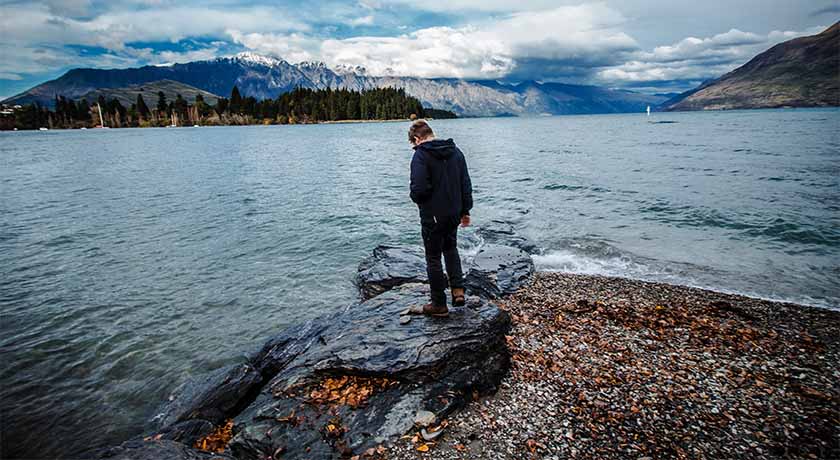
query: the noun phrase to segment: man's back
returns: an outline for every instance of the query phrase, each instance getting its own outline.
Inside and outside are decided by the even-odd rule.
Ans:
[[[461,217],[468,214],[472,206],[472,187],[464,155],[451,139],[443,140],[434,139],[417,145],[411,164],[411,199],[419,205],[421,217]]]

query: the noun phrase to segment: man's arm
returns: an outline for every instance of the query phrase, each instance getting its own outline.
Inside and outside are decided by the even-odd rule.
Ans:
[[[431,186],[424,158],[420,152],[415,151],[411,162],[410,183],[410,197],[414,203],[419,204],[427,200],[431,194]]]
[[[464,216],[468,216],[473,206],[472,189],[471,180],[465,158],[463,154],[461,154],[462,170],[462,177],[461,184],[462,188],[461,193],[462,198],[461,215]]]

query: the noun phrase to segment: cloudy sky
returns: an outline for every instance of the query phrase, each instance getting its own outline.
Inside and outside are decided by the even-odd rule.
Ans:
[[[681,91],[739,66],[771,45],[798,36],[815,34],[840,19],[840,4],[835,0],[609,0],[593,2],[578,0],[365,0],[343,1],[151,0],[79,0],[17,1],[0,0],[0,96],[10,96],[75,67],[117,68],[207,59],[248,51],[284,58],[291,62],[317,60],[332,64],[362,65],[372,74],[479,79],[535,80],[593,84],[647,91]]]

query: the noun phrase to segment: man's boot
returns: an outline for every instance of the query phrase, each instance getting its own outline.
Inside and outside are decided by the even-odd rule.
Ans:
[[[464,288],[452,288],[451,290],[453,306],[465,306],[465,292]]]
[[[415,305],[409,308],[405,313],[412,314],[419,314],[438,317],[445,317],[449,315],[449,311],[446,305],[440,306],[434,305],[433,303],[429,303],[424,305]]]

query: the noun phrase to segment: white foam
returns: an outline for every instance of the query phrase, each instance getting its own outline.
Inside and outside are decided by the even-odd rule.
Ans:
[[[649,270],[625,257],[615,257],[599,259],[584,257],[568,251],[558,250],[532,256],[538,270],[545,271],[557,271],[581,274],[621,276],[633,276]]]
[[[570,273],[574,274],[612,276],[653,282],[657,282],[703,289],[729,294],[742,295],[777,302],[789,302],[798,304],[830,309],[840,309],[840,305],[833,305],[828,301],[807,296],[780,296],[763,294],[749,290],[741,290],[724,287],[712,282],[702,282],[685,273],[679,274],[666,267],[659,268],[634,261],[627,257],[589,258],[562,249],[532,256],[538,271]]]

